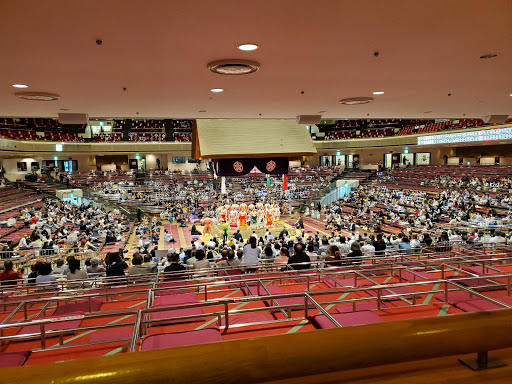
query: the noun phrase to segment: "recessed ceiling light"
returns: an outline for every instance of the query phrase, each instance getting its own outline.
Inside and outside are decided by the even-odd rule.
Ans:
[[[223,89],[219,88],[214,88],[210,90],[212,91],[210,92],[218,93],[223,92]]]
[[[494,58],[498,56],[498,53],[490,53],[486,54],[479,56],[480,59],[487,59]]]
[[[431,111],[425,111],[424,113],[426,114],[431,113],[433,112]]]
[[[208,111],[205,110],[199,110],[200,113],[204,113]]]
[[[512,98],[512,93],[508,96],[511,96]]]
[[[245,43],[247,44],[242,44],[237,47],[239,50],[246,51],[253,51],[258,49],[260,47],[256,45],[251,43]]]
[[[28,85],[22,84],[13,84],[12,87],[17,88],[28,88]]]
[[[374,94],[372,95],[381,95],[385,93],[382,91],[376,91],[372,93]]]

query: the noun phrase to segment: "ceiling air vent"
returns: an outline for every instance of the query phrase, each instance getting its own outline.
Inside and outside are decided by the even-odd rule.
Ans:
[[[341,104],[348,105],[354,105],[365,104],[369,103],[374,100],[373,99],[372,97],[355,97],[351,98],[342,99],[338,102]]]
[[[210,71],[218,74],[227,75],[243,75],[253,73],[260,69],[260,64],[254,61],[233,59],[231,60],[221,60],[208,63],[207,67]]]
[[[17,92],[16,91],[15,96],[22,99],[36,101],[53,101],[58,100],[60,99],[60,95],[51,93],[41,92]]]

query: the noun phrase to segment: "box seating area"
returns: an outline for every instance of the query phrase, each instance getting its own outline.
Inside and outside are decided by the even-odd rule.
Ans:
[[[332,132],[334,131],[329,132],[326,138],[328,140],[330,140],[351,139],[356,137],[356,132],[355,130],[352,130],[348,131],[338,131]]]
[[[1,339],[0,366],[29,365],[88,357],[149,350],[238,339],[247,339],[294,332],[301,332],[415,318],[442,316],[484,310],[497,310],[511,307],[512,258],[510,248],[492,249],[463,248],[458,252],[411,255],[391,255],[381,258],[365,258],[362,264],[329,267],[320,261],[311,263],[311,269],[298,271],[279,271],[271,264],[261,264],[254,273],[244,274],[240,268],[189,271],[179,274],[140,275],[114,279],[95,279],[74,282],[72,288],[64,281],[58,283],[57,289],[47,289],[42,285],[3,288],[0,298]],[[19,359],[12,359],[6,353],[20,353]]]
[[[405,126],[395,135],[400,136],[409,134],[430,133],[440,131],[442,130],[459,129],[482,126],[486,124],[480,119],[462,119],[458,120],[439,122],[430,122],[422,125],[418,124]]]
[[[167,134],[159,132],[149,133],[145,132],[145,133],[134,132],[130,132],[129,135],[129,141],[134,141],[141,142],[149,141],[153,142],[160,141],[165,141],[166,135]]]
[[[385,184],[394,185],[420,186],[425,179],[434,179],[445,176],[459,179],[462,177],[496,179],[512,177],[512,166],[504,165],[499,165],[485,166],[487,165],[475,166],[445,165],[439,165],[435,166],[422,166],[402,168],[395,169],[391,174],[394,178],[394,182]],[[437,189],[435,186],[428,186],[428,188]]]
[[[363,130],[360,135],[359,137],[362,138],[378,138],[390,136],[394,135],[394,131],[393,128],[384,128],[382,129],[371,129]]]
[[[104,142],[121,141],[122,139],[122,134],[120,133],[102,133],[104,134],[100,134],[94,135],[94,139],[99,142]]]
[[[81,141],[81,138],[75,133],[66,132],[66,129],[55,119],[23,118],[18,119],[8,118],[0,118],[0,136],[10,139],[19,140],[38,140],[61,141]]]
[[[132,123],[131,132],[157,133],[158,133],[162,132],[165,126],[164,125],[164,121],[162,120],[133,120]]]
[[[145,203],[136,199],[123,200],[123,204],[142,209],[148,212],[158,213],[162,208],[151,209],[158,200],[172,199],[173,196],[157,197],[159,185],[173,185],[177,183],[186,184],[192,183],[197,185],[214,181],[213,174],[209,173],[162,173],[155,172],[146,174],[143,184],[137,184],[142,180],[138,179],[136,184],[134,175],[98,176],[92,176],[85,174],[71,174],[72,183],[83,186],[97,186],[96,190],[107,200],[118,201],[120,197],[119,193],[103,193],[104,189],[102,185],[105,181],[115,183],[124,182],[122,188],[130,193],[137,192],[148,193],[155,197],[152,203]],[[297,169],[291,168],[288,175],[288,184],[290,189],[294,185],[296,190],[290,191],[287,202],[291,207],[298,207],[312,192],[320,190],[329,183],[327,179],[333,177],[333,170],[328,168],[318,170],[309,168]],[[246,184],[255,182],[261,190],[266,187],[266,178],[265,174],[258,174],[255,179],[253,173],[235,178],[226,178],[230,189],[236,196],[238,192],[245,196]],[[253,197],[246,197],[244,201],[237,198],[239,202],[253,203]],[[215,201],[205,201],[200,200],[199,205],[210,205]],[[280,200],[280,186],[278,184],[275,198]],[[281,177],[277,180],[272,176],[272,184],[281,183]],[[368,177],[368,173],[364,173],[364,178]]]
[[[184,142],[191,142],[192,140],[192,133],[190,132],[175,132],[174,135],[174,139],[175,141]]]

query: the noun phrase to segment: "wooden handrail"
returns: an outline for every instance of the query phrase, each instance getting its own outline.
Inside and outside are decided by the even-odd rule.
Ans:
[[[300,333],[239,340],[153,351],[83,359],[55,364],[47,364],[5,369],[1,371],[2,383],[78,383],[86,384],[173,383],[252,383],[317,374],[466,353],[481,352],[512,347],[512,309],[471,313],[442,317],[417,319]]]

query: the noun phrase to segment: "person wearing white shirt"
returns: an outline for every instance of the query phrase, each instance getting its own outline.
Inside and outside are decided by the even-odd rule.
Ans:
[[[496,246],[500,246],[505,245],[507,241],[502,232],[496,232],[494,236],[489,240],[489,244],[493,244]]]
[[[28,235],[23,236],[19,242],[19,248],[21,249],[25,249],[29,248],[29,246],[27,242],[27,239]]]
[[[373,257],[375,254],[375,247],[372,245],[367,241],[365,241],[363,246],[361,247],[361,251],[365,257]]]

